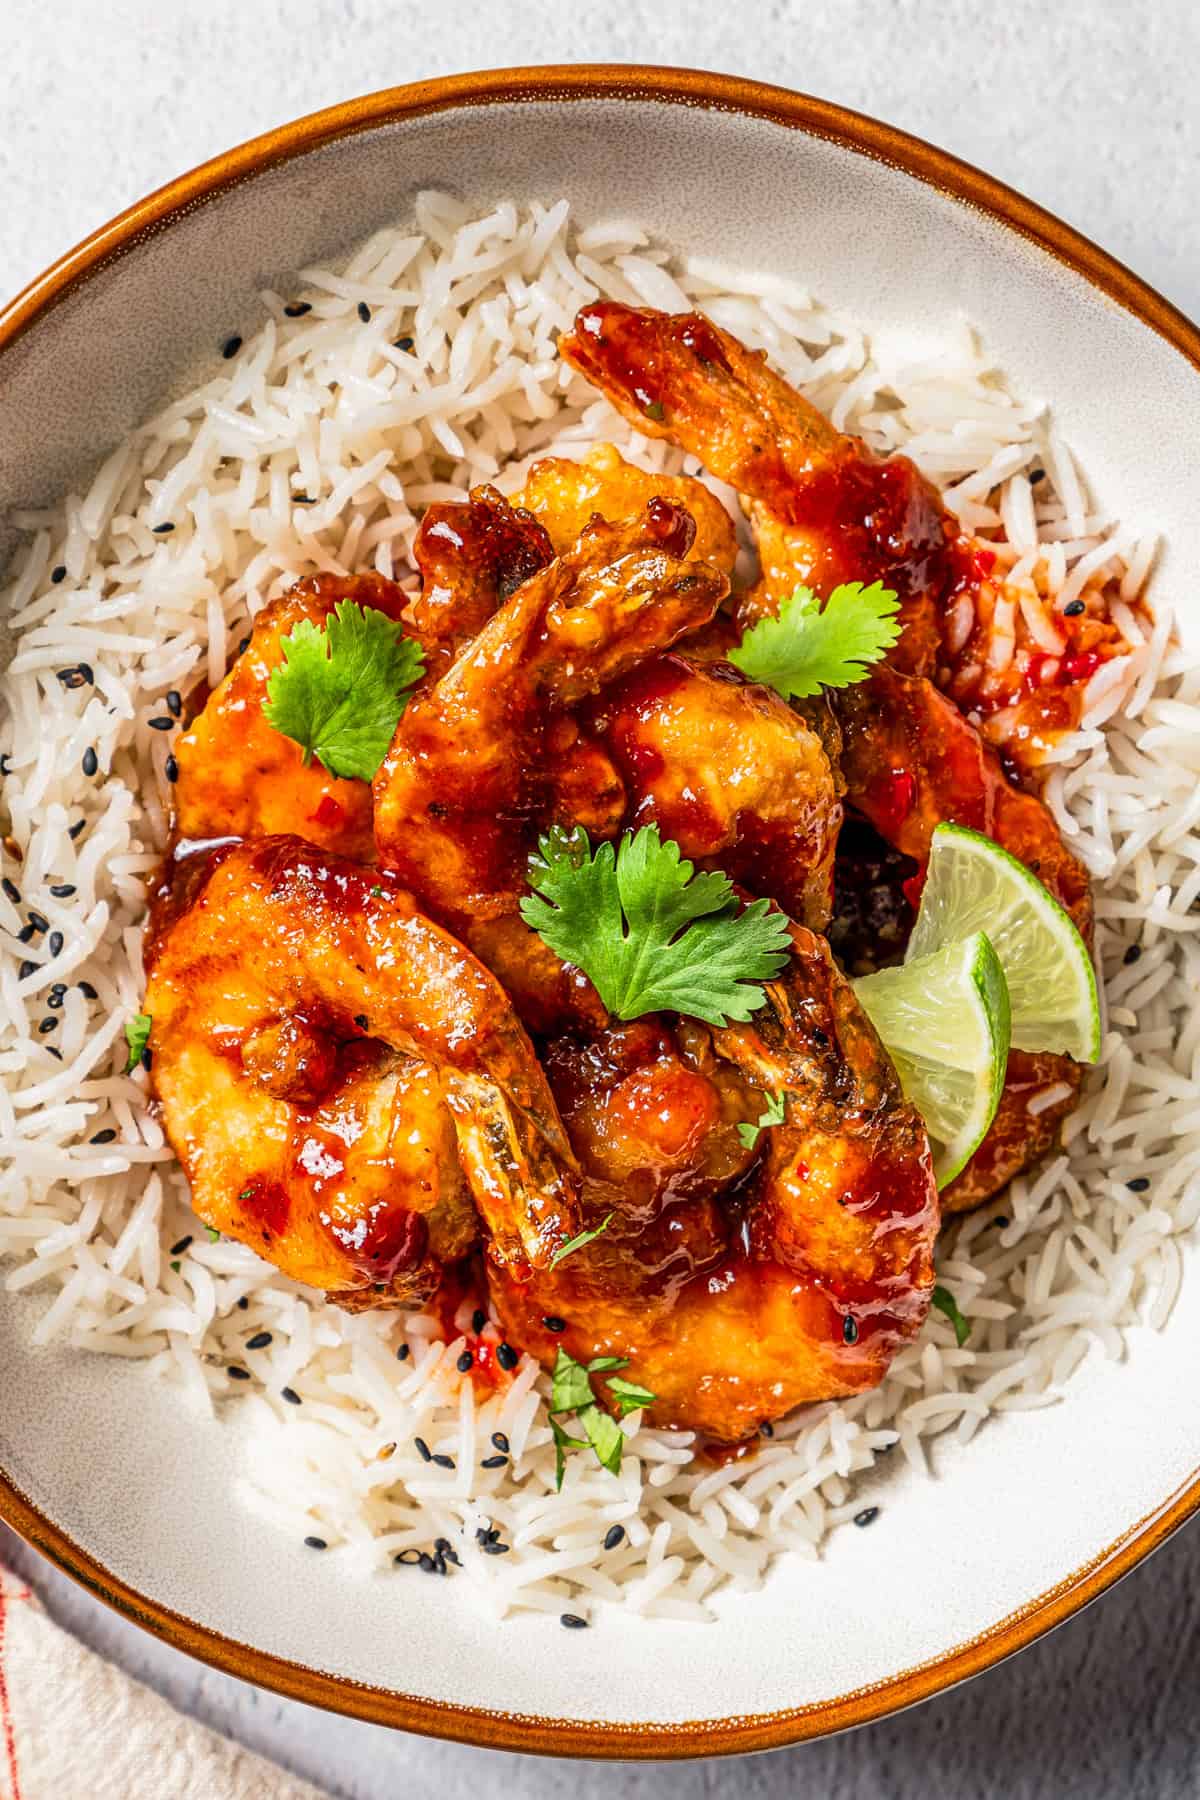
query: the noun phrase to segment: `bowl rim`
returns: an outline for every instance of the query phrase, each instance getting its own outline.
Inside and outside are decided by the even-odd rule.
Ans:
[[[0,358],[61,301],[172,222],[274,166],[373,128],[461,108],[500,104],[621,100],[655,102],[742,114],[823,139],[902,172],[1037,245],[1139,320],[1200,371],[1200,328],[1131,270],[1054,215],[968,163],[884,122],[813,96],[720,73],[649,65],[573,64],[489,70],[392,87],[314,112],[259,136],[196,167],[136,202],[72,248],[0,310]],[[0,1518],[56,1566],[105,1603],[166,1643],[241,1679],[311,1705],[407,1731],[493,1748],[544,1754],[629,1759],[706,1757],[778,1748],[883,1718],[986,1670],[1071,1617],[1124,1576],[1200,1509],[1200,1469],[1084,1566],[968,1642],[873,1686],[795,1709],[669,1724],[625,1724],[516,1714],[438,1701],[359,1683],[244,1644],[173,1611],[117,1578],[36,1507],[0,1467]]]

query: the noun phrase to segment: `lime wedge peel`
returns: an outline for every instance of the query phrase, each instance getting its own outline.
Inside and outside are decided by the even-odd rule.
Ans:
[[[1003,966],[986,934],[980,931],[929,955],[854,980],[853,989],[891,1056],[906,1097],[922,1115],[934,1152],[934,1169],[939,1188],[946,1186],[963,1168],[990,1128],[1003,1091],[1010,1040],[1010,1002]]]
[[[1069,915],[1025,865],[986,836],[962,826],[942,824],[934,830],[926,879],[905,962],[915,962],[979,931],[987,934],[1003,968],[1010,997],[1012,1046],[1023,1051],[1053,1051],[1085,1063],[1098,1060],[1101,1044],[1100,1013],[1094,966],[1087,948]]]

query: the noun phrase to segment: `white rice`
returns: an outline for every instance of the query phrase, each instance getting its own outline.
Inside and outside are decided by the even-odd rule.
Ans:
[[[565,202],[472,216],[456,200],[424,194],[413,229],[378,233],[342,270],[303,272],[304,317],[287,318],[281,295],[265,293],[242,348],[197,392],[173,402],[106,461],[89,489],[21,522],[31,534],[4,599],[16,640],[0,727],[8,840],[2,870],[22,899],[0,894],[0,1237],[10,1292],[40,1285],[47,1297],[35,1337],[142,1359],[199,1410],[235,1398],[256,1426],[243,1496],[296,1536],[317,1535],[365,1570],[444,1535],[462,1560],[456,1583],[498,1616],[512,1607],[588,1613],[602,1599],[666,1618],[705,1619],[716,1588],[756,1586],[780,1552],[816,1557],[828,1532],[864,1506],[857,1480],[893,1445],[921,1472],[933,1439],[959,1449],[994,1414],[1052,1403],[1090,1350],[1117,1357],[1132,1323],[1163,1325],[1182,1276],[1178,1241],[1200,1218],[1200,910],[1200,667],[1169,640],[1169,620],[1128,611],[1151,567],[1154,541],[1096,517],[1070,453],[1043,412],[1010,397],[966,327],[924,365],[883,366],[860,331],[786,282],[669,258],[628,220],[573,229]],[[690,1438],[626,1423],[627,1453],[618,1479],[577,1455],[557,1496],[543,1376],[527,1359],[502,1391],[478,1395],[429,1316],[347,1315],[324,1305],[232,1241],[209,1242],[147,1100],[145,1077],[124,1075],[123,1022],[139,1008],[144,883],[165,838],[168,734],[148,728],[168,690],[216,679],[265,600],[314,569],[372,568],[404,579],[420,510],[483,479],[513,491],[532,457],[612,439],[649,468],[686,466],[676,451],[635,434],[555,356],[555,334],[597,292],[674,308],[695,302],[770,358],[840,425],[914,456],[971,528],[1001,531],[1000,564],[1021,567],[1022,613],[1036,643],[1057,643],[1053,608],[1100,579],[1113,583],[1134,649],[1093,677],[1080,731],[1056,747],[1045,796],[1070,845],[1097,877],[1097,949],[1107,996],[1103,1058],[1065,1132],[1065,1151],[942,1239],[938,1272],[973,1328],[964,1348],[939,1312],[874,1393],[813,1407],[779,1425],[755,1456],[719,1467],[691,1456]],[[512,1448],[505,1468],[480,1469],[498,1431]],[[67,688],[55,672],[83,660],[95,681]],[[486,1555],[475,1533],[496,1527],[510,1551]],[[48,925],[21,944],[30,906]],[[614,1523],[627,1534],[613,1551],[601,1546]],[[455,1466],[423,1461],[417,1439]]]

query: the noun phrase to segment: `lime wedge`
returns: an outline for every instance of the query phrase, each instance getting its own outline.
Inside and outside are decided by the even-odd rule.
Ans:
[[[1079,1062],[1094,1062],[1100,1054],[1100,1020],[1095,974],[1089,953],[1070,917],[1029,869],[989,838],[959,825],[941,824],[933,832],[927,876],[905,960],[915,961],[974,933],[985,931],[1002,965],[1010,994],[1012,1046],[1025,1051],[1049,1051],[1068,1055]]]
[[[934,1152],[934,1168],[939,1187],[944,1187],[962,1169],[991,1126],[1002,1093],[1010,1038],[1009,1002],[1003,968],[986,934],[978,932],[931,955],[854,980],[853,989],[891,1055],[905,1095],[922,1115]]]

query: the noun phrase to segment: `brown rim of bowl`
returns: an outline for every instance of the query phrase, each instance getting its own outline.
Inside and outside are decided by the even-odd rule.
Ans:
[[[1137,276],[1058,218],[965,162],[889,125],[825,101],[752,81],[705,72],[627,65],[582,65],[508,69],[462,75],[389,89],[314,113],[219,156],[139,201],[65,255],[0,312],[0,355],[55,304],[153,232],[254,175],[329,142],[386,124],[465,106],[602,99],[647,100],[740,113],[806,132],[903,171],[1038,245],[1128,311],[1200,370],[1200,329]],[[235,1676],[307,1703],[379,1724],[489,1747],[547,1754],[614,1758],[697,1757],[771,1749],[876,1720],[982,1672],[1058,1625],[1108,1589],[1200,1509],[1200,1468],[1175,1493],[1084,1567],[966,1644],[878,1685],[801,1708],[759,1715],[643,1726],[544,1718],[456,1706],[344,1680],[244,1645],[176,1614],[113,1576],[29,1502],[6,1474],[0,1470],[0,1518],[86,1589],[160,1639]]]

